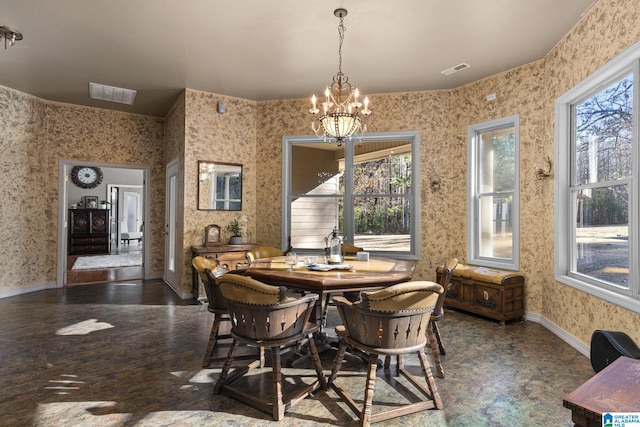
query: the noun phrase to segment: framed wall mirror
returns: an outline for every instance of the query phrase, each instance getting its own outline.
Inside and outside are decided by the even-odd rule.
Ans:
[[[209,161],[198,161],[198,210],[213,210],[240,211],[242,208],[242,164],[225,163]]]

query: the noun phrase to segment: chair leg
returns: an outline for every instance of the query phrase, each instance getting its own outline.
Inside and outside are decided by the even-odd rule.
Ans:
[[[446,353],[444,346],[439,329],[437,321],[432,321],[433,330],[439,347],[439,350],[441,355],[445,355]]]
[[[345,341],[341,339],[338,350],[333,362],[332,372],[328,381],[330,384],[334,383],[336,377],[341,368],[346,350],[347,345]]]
[[[313,334],[309,334],[308,339],[309,337],[309,343],[312,360],[316,371],[317,376],[320,386],[323,390],[327,390],[327,384],[319,355],[314,339]]]
[[[280,348],[278,347],[272,349],[272,372],[273,374],[272,379],[274,396],[273,409],[273,420],[279,421],[284,418],[285,406],[283,402],[282,385],[282,372]]]
[[[235,351],[239,343],[234,339],[233,340],[219,377],[214,387],[214,394],[219,394],[227,378],[228,373],[230,368],[233,361]]]
[[[440,378],[444,378],[445,377],[443,368],[440,360],[437,346],[436,341],[432,327],[432,323],[436,323],[429,321],[427,328],[427,333],[433,357],[436,367],[437,376]]]
[[[217,337],[220,325],[220,320],[218,315],[215,315],[211,330],[209,339],[205,355],[202,363],[202,367],[206,368],[210,365],[216,342],[217,342]]]
[[[422,370],[429,390],[436,409],[442,409],[443,405],[442,401],[437,389],[431,370],[430,366],[426,358],[425,352],[421,348],[418,353]]]
[[[378,358],[377,355],[370,355],[368,366],[367,380],[366,381],[364,396],[364,405],[360,416],[361,426],[369,426],[371,422],[372,411],[372,407],[375,384]]]

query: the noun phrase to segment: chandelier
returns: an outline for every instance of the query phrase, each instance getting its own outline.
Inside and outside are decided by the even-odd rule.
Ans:
[[[0,40],[4,39],[5,43],[5,49],[7,48],[7,44],[12,47],[15,43],[15,42],[23,39],[23,36],[20,31],[9,27],[4,26],[0,26]]]
[[[367,129],[365,118],[371,114],[368,97],[364,98],[363,102],[359,101],[359,90],[351,85],[347,76],[342,71],[342,47],[345,29],[343,21],[347,13],[346,9],[339,8],[334,11],[334,15],[340,19],[338,28],[339,38],[339,65],[338,72],[333,78],[333,82],[325,89],[325,100],[321,102],[322,114],[318,119],[317,114],[321,112],[317,107],[318,100],[314,94],[311,99],[312,107],[309,111],[313,117],[311,128],[317,136],[325,139],[333,137],[340,146],[345,139],[349,139],[354,135],[362,135]]]

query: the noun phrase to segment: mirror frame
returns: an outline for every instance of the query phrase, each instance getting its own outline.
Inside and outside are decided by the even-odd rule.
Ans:
[[[196,205],[197,203],[197,210],[210,211],[242,211],[243,169],[243,165],[241,164],[223,162],[200,160],[198,160],[197,173],[198,187]],[[239,169],[240,182],[239,207],[231,209],[219,209],[212,207],[201,206],[201,201],[202,181],[201,172],[203,165],[214,165],[229,167],[238,167]]]

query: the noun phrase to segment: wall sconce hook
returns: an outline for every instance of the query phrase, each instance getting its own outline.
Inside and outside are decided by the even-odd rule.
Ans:
[[[535,172],[536,179],[538,180],[542,180],[547,178],[551,176],[552,163],[549,157],[548,156],[545,162],[546,164],[546,169],[540,168]]]

